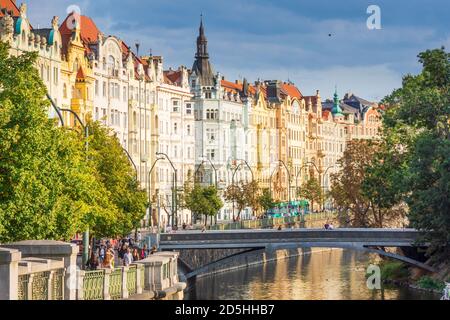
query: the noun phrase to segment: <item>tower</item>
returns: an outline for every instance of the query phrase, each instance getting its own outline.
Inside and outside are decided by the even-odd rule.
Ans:
[[[195,61],[192,70],[193,74],[195,74],[197,78],[198,83],[197,84],[201,86],[215,86],[214,72],[211,65],[209,60],[208,47],[208,41],[206,37],[203,22],[203,16],[201,19],[199,31],[199,35],[197,39],[197,51],[195,57]]]
[[[339,97],[337,92],[337,88],[336,86],[334,97],[334,102],[332,110],[333,117],[342,117],[343,115],[342,110],[340,106],[340,102]]]

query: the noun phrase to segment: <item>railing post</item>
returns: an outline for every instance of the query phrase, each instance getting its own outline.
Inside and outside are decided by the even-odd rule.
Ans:
[[[105,269],[104,276],[104,277],[103,296],[104,300],[111,300],[110,291],[110,285],[112,269]]]
[[[84,300],[84,281],[85,271],[81,270],[77,270],[77,300]]]
[[[144,265],[137,264],[136,267],[136,294],[142,294],[143,290],[141,283],[141,270],[143,266]]]
[[[53,270],[50,271],[49,272],[49,276],[47,280],[47,293],[48,297],[47,300],[52,300],[52,292],[53,294],[52,281],[56,272]]]
[[[127,286],[127,279],[129,267],[122,267],[122,297],[123,299],[127,299],[129,298],[129,294]]]
[[[27,294],[28,300],[33,300],[33,298],[32,294],[33,290],[32,290],[34,278],[34,274],[30,274],[29,276],[29,280],[27,284]]]
[[[21,259],[21,253],[17,250],[12,249],[0,248],[0,300],[18,300],[18,289],[19,269],[18,264]]]

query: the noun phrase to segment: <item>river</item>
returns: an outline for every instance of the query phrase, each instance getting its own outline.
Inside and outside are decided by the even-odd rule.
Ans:
[[[415,290],[403,287],[385,287],[381,290],[369,290],[366,285],[365,273],[367,265],[377,257],[366,253],[348,250],[313,248],[310,254],[260,265],[225,273],[199,278],[189,282],[187,291],[185,295],[185,300],[374,300],[416,300],[429,299],[438,300],[441,296],[434,294]]]

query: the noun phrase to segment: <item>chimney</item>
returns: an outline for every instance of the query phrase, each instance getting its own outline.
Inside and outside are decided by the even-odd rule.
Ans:
[[[276,102],[280,102],[280,93],[281,89],[280,86],[280,82],[276,80],[272,81],[269,81],[267,85],[267,94],[270,101]]]

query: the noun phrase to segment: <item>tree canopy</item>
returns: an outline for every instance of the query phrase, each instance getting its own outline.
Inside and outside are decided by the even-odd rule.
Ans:
[[[145,196],[138,190],[127,159],[120,153],[118,141],[105,129],[101,129],[97,124],[91,124],[90,153],[86,155],[84,145],[84,136],[80,133],[60,127],[55,120],[48,118],[49,102],[46,98],[46,87],[42,82],[35,67],[36,53],[25,53],[17,57],[9,56],[9,45],[0,42],[0,242],[8,242],[32,239],[69,240],[78,232],[82,232],[89,227],[97,237],[121,235],[130,231],[145,212]]]
[[[430,253],[434,252],[443,257],[450,257],[449,245],[450,240],[450,93],[450,54],[442,49],[428,50],[419,54],[419,61],[423,66],[421,73],[415,76],[406,74],[401,88],[395,91],[382,102],[388,107],[384,119],[384,140],[389,147],[388,151],[384,155],[388,160],[381,165],[382,169],[389,171],[396,177],[395,188],[391,189],[395,195],[403,198],[408,205],[411,226],[427,232],[424,240],[432,242]]]

